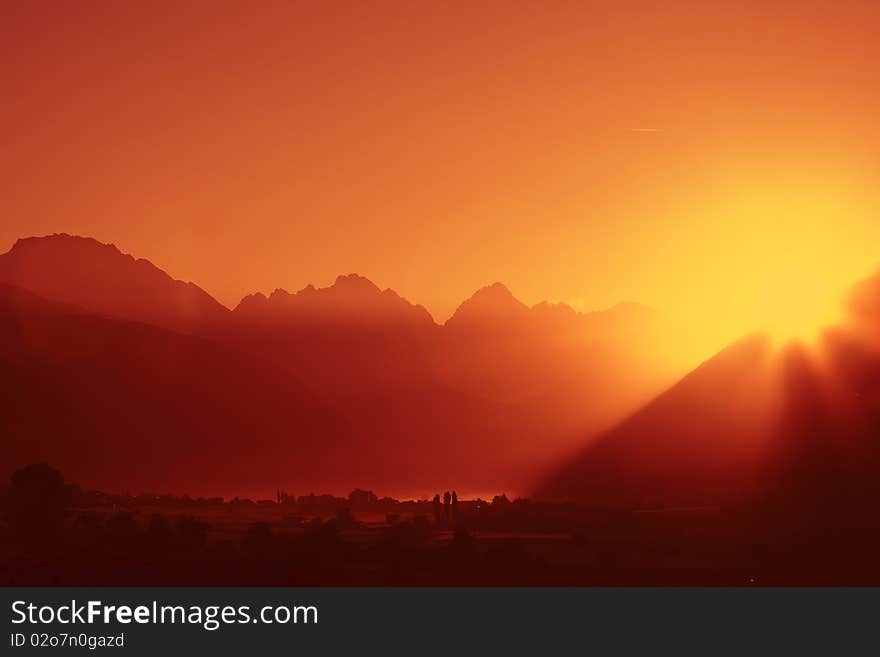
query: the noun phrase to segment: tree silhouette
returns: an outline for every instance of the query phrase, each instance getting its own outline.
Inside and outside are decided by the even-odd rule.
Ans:
[[[373,491],[356,488],[348,495],[348,501],[353,508],[366,508],[374,505],[378,502],[378,498]]]
[[[120,511],[108,517],[106,524],[109,536],[112,542],[118,545],[124,545],[135,542],[139,539],[139,527],[132,513],[128,511]]]
[[[64,484],[64,478],[60,472],[46,464],[30,464],[12,473],[7,513],[10,527],[15,535],[25,542],[37,543],[53,539],[60,534],[71,500],[71,489]]]

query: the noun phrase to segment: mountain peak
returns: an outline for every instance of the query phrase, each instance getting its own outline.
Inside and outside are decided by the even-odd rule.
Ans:
[[[353,273],[338,276],[333,284],[327,287],[317,288],[311,284],[294,293],[278,288],[267,298],[260,293],[245,296],[236,308],[236,312],[251,312],[276,313],[276,318],[285,322],[296,321],[312,322],[317,321],[352,321],[365,325],[395,323],[435,324],[424,306],[413,304],[390,288],[382,290],[368,278]]]
[[[8,253],[20,255],[38,252],[63,251],[85,253],[83,252],[102,253],[108,256],[125,257],[134,260],[132,256],[122,253],[113,243],[103,243],[93,238],[63,233],[55,233],[51,235],[26,237],[17,239]]]
[[[103,243],[93,238],[60,233],[19,239],[7,253],[0,255],[0,281],[26,289],[50,300],[81,306],[97,313],[186,331],[193,329],[195,325],[226,312],[226,308],[193,283],[176,280],[147,260],[135,258],[120,251],[115,245]]]
[[[571,306],[562,302],[556,302],[542,301],[532,307],[532,310],[545,316],[569,318],[576,318],[580,313]]]
[[[508,300],[519,303],[515,298],[507,286],[500,282],[495,282],[480,289],[472,295],[471,299],[487,299]]]
[[[346,275],[339,275],[336,279],[333,288],[335,288],[355,293],[381,293],[380,288],[367,278],[354,273]]]
[[[471,322],[480,322],[502,318],[523,316],[530,309],[515,297],[505,285],[500,282],[496,282],[480,289],[459,306],[451,318],[447,321],[447,325],[453,326]]]
[[[524,309],[529,308],[523,302],[516,298],[504,283],[498,283],[496,282],[481,288],[472,294],[470,298],[461,305],[469,305],[481,306],[485,308],[493,307],[498,309],[511,308],[515,308]]]

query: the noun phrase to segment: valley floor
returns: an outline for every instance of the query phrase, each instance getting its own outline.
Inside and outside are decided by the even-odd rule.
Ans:
[[[371,501],[351,509],[344,498],[323,497],[301,504],[174,500],[155,505],[115,501],[72,509],[61,527],[25,535],[6,525],[0,546],[0,582],[5,585],[532,585],[847,585],[880,584],[880,532],[857,522],[773,522],[754,510],[709,508],[617,511],[499,498],[492,503],[465,500],[454,508],[425,502]]]

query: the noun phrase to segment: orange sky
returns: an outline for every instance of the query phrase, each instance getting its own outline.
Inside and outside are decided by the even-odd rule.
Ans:
[[[364,3],[234,2],[28,2],[0,6],[2,101],[0,105],[0,249],[21,236],[61,231],[89,235],[150,259],[177,277],[195,281],[228,305],[251,291],[330,283],[338,273],[358,272],[427,306],[441,321],[477,287],[501,279],[524,301],[569,300],[588,310],[632,299],[666,310],[716,338],[732,337],[774,315],[805,322],[827,314],[827,297],[880,265],[878,206],[880,154],[880,3],[612,2],[601,9],[583,2]]]

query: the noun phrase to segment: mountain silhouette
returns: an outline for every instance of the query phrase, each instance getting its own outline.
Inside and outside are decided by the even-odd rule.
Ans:
[[[541,498],[575,500],[591,504],[650,508],[754,503],[774,511],[788,529],[801,513],[804,525],[818,532],[821,518],[860,523],[873,516],[880,493],[876,472],[880,469],[880,355],[876,309],[880,307],[880,275],[858,284],[853,291],[850,322],[826,330],[819,343],[810,349],[796,342],[774,348],[767,337],[753,336],[736,343],[712,358],[623,422],[594,441],[543,481],[535,493]]]
[[[541,498],[582,500],[594,504],[630,506],[699,506],[735,497],[747,488],[755,467],[762,456],[778,405],[775,392],[769,338],[756,334],[737,342],[710,359],[628,419],[597,439],[538,488],[537,495]]]
[[[584,435],[604,429],[651,398],[677,374],[659,366],[666,338],[661,317],[634,303],[595,313],[579,313],[564,304],[543,303],[528,308],[499,282],[482,289],[464,302],[445,325],[437,325],[425,309],[357,274],[340,276],[329,287],[248,295],[230,312],[194,284],[178,281],[145,260],[137,260],[91,238],[55,235],[19,240],[10,252],[0,256],[0,278],[49,300],[78,305],[87,312],[205,338],[213,344],[221,363],[225,353],[273,364],[320,397],[354,428],[347,456],[383,484],[411,490],[456,478],[460,486],[522,489],[539,472],[572,450]],[[237,385],[253,386],[245,377]],[[127,361],[120,353],[119,368]]]
[[[115,246],[101,243],[94,239],[63,234],[19,239],[8,253],[0,255],[0,282],[26,289],[52,300],[78,305],[99,314],[142,322],[197,334],[230,312],[195,284],[175,280],[148,261],[121,253]]]
[[[530,308],[516,299],[504,285],[496,283],[479,291],[461,305],[444,326],[434,353],[434,367],[441,379],[449,385],[482,398],[530,405],[549,410],[545,422],[562,421],[567,429],[594,429],[631,411],[672,382],[675,372],[661,364],[659,356],[672,337],[659,314],[637,304],[623,304],[605,311],[581,313],[564,304],[542,302]]]
[[[270,322],[286,325],[312,326],[323,329],[329,324],[349,323],[361,327],[378,328],[386,330],[399,326],[428,327],[433,325],[433,319],[423,306],[412,304],[390,289],[381,290],[367,278],[354,274],[338,276],[333,285],[326,288],[316,288],[311,285],[293,294],[278,288],[268,297],[260,293],[252,294],[244,298],[235,309],[236,318],[243,321]]]
[[[293,294],[278,289],[269,296],[253,295],[245,298],[224,326],[223,341],[285,366],[336,407],[357,429],[359,443],[373,448],[369,455],[354,445],[350,455],[372,472],[372,478],[402,490],[416,491],[441,486],[448,476],[471,486],[508,486],[520,479],[528,461],[520,446],[527,443],[527,432],[538,430],[535,422],[524,421],[521,411],[505,403],[478,398],[442,381],[434,370],[442,331],[423,307],[411,303],[391,290],[382,290],[363,276],[340,276],[333,285],[325,288],[308,287]]]
[[[338,277],[333,285],[325,288],[310,286],[291,294],[279,288],[267,297],[259,293],[245,297],[217,333],[222,340],[282,364],[328,398],[346,399],[378,386],[397,388],[425,379],[425,356],[432,336],[438,328],[425,308],[411,303],[390,289],[381,290],[367,278],[352,274]]]
[[[499,327],[503,330],[505,326],[511,322],[524,319],[529,311],[528,306],[516,299],[507,287],[500,282],[496,282],[477,291],[468,299],[461,303],[454,313],[446,323],[446,327],[451,330],[461,330],[465,327],[474,327],[491,330]]]
[[[0,361],[3,373],[0,401],[0,471],[9,472],[23,463],[50,461],[87,486],[118,491],[182,491],[194,494],[223,494],[232,491],[268,491],[279,484],[326,485],[353,477],[346,451],[352,443],[349,425],[314,394],[280,367],[196,337],[183,335],[149,325],[96,316],[76,307],[50,302],[18,288],[0,284]]]
[[[601,313],[578,313],[564,304],[541,303],[530,309],[500,283],[486,286],[464,302],[443,326],[436,325],[423,307],[414,305],[390,290],[383,291],[363,277],[352,275],[340,278],[329,288],[308,287],[292,295],[280,289],[268,296],[251,295],[235,308],[226,341],[284,365],[346,414],[358,430],[404,470],[412,470],[412,462],[420,463],[418,481],[426,481],[435,476],[419,454],[433,454],[434,472],[444,469],[476,485],[518,486],[571,447],[576,436],[599,430],[637,407],[671,380],[671,375],[653,364],[662,322],[654,312],[635,304],[625,304]]]

